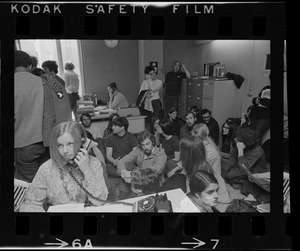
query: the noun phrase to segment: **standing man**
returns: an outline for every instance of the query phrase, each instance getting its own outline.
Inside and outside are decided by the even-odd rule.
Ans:
[[[209,136],[213,139],[214,143],[218,146],[219,142],[219,127],[218,123],[211,115],[211,111],[207,109],[203,109],[202,111],[201,109],[201,116],[202,122],[206,124],[209,130]]]
[[[167,73],[165,80],[164,86],[165,90],[165,110],[167,111],[172,107],[176,108],[177,111],[178,109],[178,98],[181,92],[181,87],[182,79],[186,78],[190,79],[190,74],[186,68],[185,65],[180,62],[176,60],[173,64],[173,70]]]
[[[33,62],[30,56],[26,52],[20,51],[15,51],[14,60],[15,64],[14,66],[15,70],[14,77],[14,154],[15,170],[14,177],[16,178],[31,183],[39,167],[43,162],[43,157],[45,153],[45,148],[43,144],[43,137],[42,133],[43,127],[44,90],[43,87],[43,82],[41,78],[32,74],[31,70]]]
[[[252,102],[253,104],[252,108],[249,114],[250,122],[250,127],[255,131],[260,145],[263,143],[262,140],[265,133],[268,128],[269,128],[270,124],[270,113],[271,91],[271,72],[269,75],[269,85],[265,86],[260,92],[258,96],[258,97],[253,98]]]
[[[64,80],[57,75],[58,73],[58,66],[56,62],[56,61],[51,60],[47,60],[42,63],[42,67],[47,74],[51,75],[51,76],[59,81],[63,87],[65,87],[65,83]]]
[[[185,117],[186,121],[186,124],[180,128],[180,139],[184,138],[184,137],[192,135],[192,131],[193,127],[196,123],[197,122],[197,118],[195,114],[191,111],[187,113]]]
[[[75,72],[74,71],[75,67],[73,63],[71,62],[67,62],[65,65],[65,72],[63,78],[65,82],[65,85],[66,91],[68,94],[69,99],[72,111],[74,115],[75,120],[77,120],[77,100],[81,99],[80,98],[78,93],[79,87],[79,75]]]

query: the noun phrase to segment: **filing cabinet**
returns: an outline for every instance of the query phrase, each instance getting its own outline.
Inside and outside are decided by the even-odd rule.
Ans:
[[[227,80],[217,81],[213,79],[201,80],[203,79],[183,79],[182,83],[181,92],[180,97],[179,95],[178,113],[183,119],[186,114],[193,105],[197,105],[201,109],[208,109],[212,112],[212,116],[216,119],[220,127],[221,127],[228,117],[241,117],[242,101],[242,90],[237,89],[233,81],[234,80]]]

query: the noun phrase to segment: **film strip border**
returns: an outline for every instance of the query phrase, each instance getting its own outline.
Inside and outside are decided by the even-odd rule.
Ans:
[[[210,3],[200,4],[196,2],[187,4],[175,4],[163,5],[160,7],[149,5],[117,4],[74,4],[69,3],[53,4],[13,3],[2,6],[2,12],[10,15],[15,20],[15,29],[8,28],[4,20],[2,30],[6,30],[14,35],[24,38],[38,35],[40,38],[52,36],[58,38],[61,36],[65,38],[75,36],[79,39],[98,38],[112,38],[117,37],[121,39],[142,38],[147,38],[168,39],[172,38],[191,39],[195,37],[206,37],[224,39],[236,39],[240,38],[247,39],[266,39],[273,35],[281,33],[284,36],[285,25],[284,4],[264,3],[258,9],[256,4],[234,4]]]
[[[41,39],[46,38],[61,39],[66,38],[89,39],[104,39],[108,38],[129,39],[260,39],[271,39],[272,58],[280,58],[282,42],[285,38],[285,5],[281,3],[275,4],[268,3],[258,4],[218,4],[210,3],[206,5],[197,3],[185,4],[160,7],[149,6],[145,9],[136,7],[134,14],[132,6],[121,10],[116,4],[109,13],[109,5],[96,4],[88,4],[62,3],[55,9],[55,4],[24,3],[7,3],[1,5],[0,26],[1,43],[6,45],[16,39],[37,38]],[[6,229],[1,229],[1,234],[5,231],[9,235],[4,235],[0,245],[11,246],[58,246],[54,239],[66,242],[68,247],[103,246],[156,247],[196,247],[202,241],[205,248],[220,248],[224,249],[245,248],[249,249],[264,248],[285,249],[291,247],[292,221],[290,215],[282,215],[282,202],[276,208],[271,206],[271,214],[233,214],[211,215],[179,214],[160,215],[144,214],[129,215],[125,214],[65,214],[61,215],[21,214],[13,214],[13,209],[9,206],[5,210],[1,207],[3,213],[8,213],[13,221],[4,225]],[[271,201],[282,201],[276,194],[283,191],[280,187],[271,186],[272,192]],[[271,176],[276,181],[280,181],[280,169]],[[279,87],[275,88],[275,98],[282,98]],[[272,68],[281,68],[281,62],[272,62]],[[275,156],[280,150],[275,143],[273,147]],[[276,135],[279,131],[275,129],[271,134]],[[10,197],[6,202],[13,204]],[[281,109],[279,105],[275,106],[277,111]],[[209,11],[213,5],[213,14]],[[13,194],[12,187],[8,189]]]
[[[174,214],[168,215],[162,214],[156,215],[149,213],[136,215],[124,214],[115,214],[74,215],[70,214],[60,215],[40,215],[28,216],[20,215],[16,217],[16,235],[12,241],[14,244],[19,243],[24,247],[33,245],[46,246],[52,241],[52,246],[59,245],[64,245],[59,241],[53,242],[55,237],[65,242],[67,247],[85,247],[85,245],[96,247],[114,246],[119,247],[182,247],[193,248],[199,244],[204,247],[210,249],[220,248],[228,249],[240,247],[254,250],[258,248],[285,249],[289,247],[289,237],[291,237],[291,224],[289,216],[285,221],[286,227],[281,229],[276,229],[276,236],[286,236],[287,238],[280,238],[274,239],[270,242],[270,237],[274,231],[272,225],[274,219],[269,215],[258,215],[244,214],[242,218],[241,215],[213,215],[185,214]]]

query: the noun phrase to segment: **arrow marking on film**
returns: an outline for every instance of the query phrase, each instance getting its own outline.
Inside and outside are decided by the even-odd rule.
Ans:
[[[61,243],[44,243],[44,245],[58,245],[57,249],[58,248],[61,248],[67,246],[68,244],[68,243],[64,241],[57,238],[55,239]]]
[[[197,248],[197,247],[205,245],[206,243],[202,241],[195,238],[192,238],[196,241],[198,242],[182,242],[182,244],[198,244],[192,248]]]

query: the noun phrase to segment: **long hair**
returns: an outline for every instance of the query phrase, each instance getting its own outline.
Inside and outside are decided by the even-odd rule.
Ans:
[[[183,167],[185,170],[187,174],[188,178],[191,178],[194,173],[199,170],[205,170],[213,174],[213,171],[211,167],[208,163],[206,159],[205,147],[202,141],[199,137],[195,136],[186,136],[180,140],[180,156],[182,161]]]
[[[209,184],[213,183],[218,184],[218,182],[214,175],[204,170],[197,170],[192,176],[189,184],[191,193],[195,194],[196,193],[201,193],[207,188]]]
[[[149,127],[149,131],[153,134],[155,133],[154,123],[158,120],[160,120],[158,117],[154,116],[151,118],[151,122]]]
[[[112,129],[112,124],[113,126],[112,122],[114,118],[119,117],[120,117],[118,113],[113,113],[109,116],[108,120],[108,124],[107,128],[111,134],[113,130]]]
[[[232,146],[234,146],[235,142],[234,143],[235,132],[240,124],[241,120],[238,118],[228,118],[224,124],[222,126],[222,142],[221,151],[225,153],[229,153],[231,149]],[[226,124],[228,127],[228,134],[224,135],[223,133],[223,129]]]
[[[194,135],[199,137],[202,141],[206,141],[215,148],[215,149],[220,155],[220,151],[216,144],[214,142],[209,135],[209,128],[204,124],[202,123],[198,123],[200,124],[195,124],[192,130],[192,132]]]
[[[59,152],[57,139],[61,136],[66,133],[68,133],[73,136],[74,141],[73,148],[74,146],[74,151],[75,153],[79,151],[80,147],[82,146],[86,139],[86,134],[85,130],[82,125],[77,122],[73,121],[69,121],[65,122],[62,122],[58,124],[53,128],[50,139],[50,156],[53,162],[59,166],[64,166],[66,163]]]

